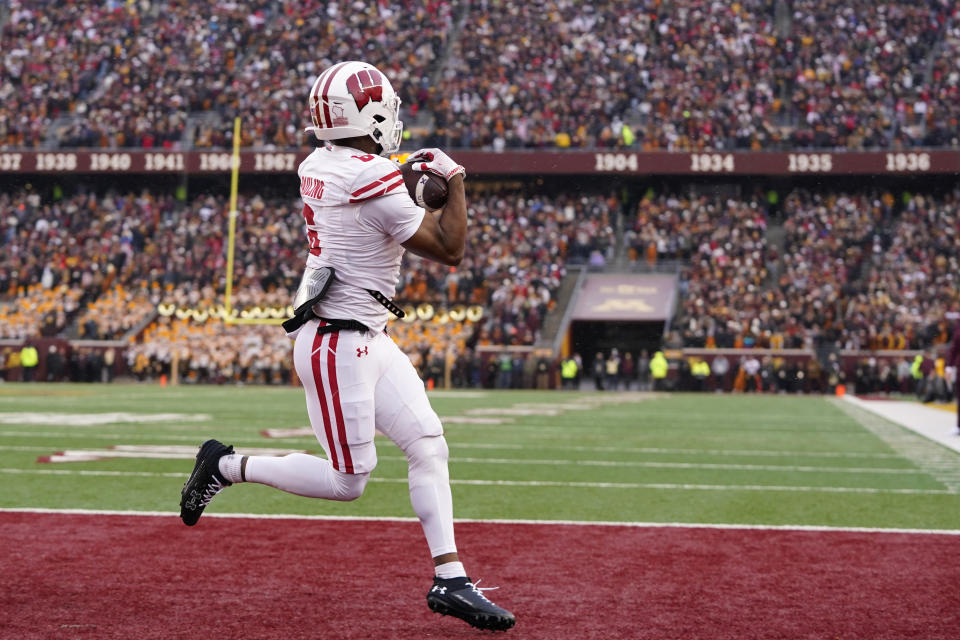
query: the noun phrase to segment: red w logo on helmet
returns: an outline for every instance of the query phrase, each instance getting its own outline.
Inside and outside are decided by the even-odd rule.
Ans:
[[[361,71],[349,77],[346,82],[347,89],[354,98],[358,109],[361,111],[371,100],[381,102],[383,90],[381,73],[374,69]]]

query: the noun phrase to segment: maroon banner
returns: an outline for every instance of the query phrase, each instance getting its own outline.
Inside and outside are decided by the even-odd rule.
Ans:
[[[660,274],[633,275],[629,274],[594,274],[588,276],[578,294],[571,320],[590,321],[662,321],[671,317],[676,289],[676,276]]]
[[[121,173],[142,174],[221,174],[230,173],[232,169],[232,154],[225,151],[196,151],[186,152],[164,151],[84,151],[25,152],[0,152],[0,173],[40,173],[115,174]],[[307,155],[306,151],[260,152],[247,151],[240,154],[240,173],[285,173],[294,174],[300,161]]]
[[[648,153],[628,151],[514,151],[496,152],[451,150],[451,154],[474,175],[730,175],[903,175],[960,173],[960,152],[938,150],[854,152],[817,151],[807,152],[720,152],[685,153],[673,152]],[[230,173],[233,159],[228,151],[78,150],[0,152],[0,174],[180,174],[197,175]],[[244,174],[293,174],[308,150],[256,151],[247,150],[240,153],[240,172]]]

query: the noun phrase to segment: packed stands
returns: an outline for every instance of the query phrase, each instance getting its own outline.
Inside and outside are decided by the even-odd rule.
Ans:
[[[226,325],[221,322],[194,322],[161,317],[144,332],[142,341],[132,345],[126,350],[127,365],[134,376],[140,380],[165,376],[172,379],[174,367],[180,381],[186,383],[236,383],[287,384],[291,381],[292,353],[290,342],[279,327],[267,325]]]
[[[794,188],[773,215],[763,197],[646,192],[629,215],[621,248],[630,261],[645,268],[666,262],[680,270],[682,295],[673,338],[679,347],[812,348],[827,342],[851,349],[918,348],[946,340],[945,311],[960,309],[957,278],[959,194],[896,194],[878,189],[851,193]],[[184,202],[160,193],[82,192],[51,202],[30,189],[3,196],[0,232],[5,247],[0,265],[4,338],[24,338],[38,333],[88,339],[123,339],[146,327],[136,342],[164,342],[168,348],[142,343],[130,356],[141,372],[159,370],[172,350],[184,344],[185,379],[264,379],[266,369],[221,353],[194,372],[192,360],[218,318],[179,318],[157,313],[157,308],[211,310],[222,304],[225,279],[225,197],[204,193]],[[431,359],[452,357],[479,346],[534,344],[568,264],[591,264],[591,255],[614,260],[620,202],[614,195],[559,193],[549,196],[485,185],[471,195],[470,251],[460,267],[452,269],[408,255],[402,268],[397,300],[414,307],[426,303],[439,314],[459,309],[459,321],[429,316],[412,324],[392,322],[392,333],[425,371]],[[302,222],[295,198],[240,197],[233,304],[238,309],[287,307],[299,278],[303,255]],[[280,329],[232,326],[224,345],[239,345],[248,331],[262,342]],[[782,248],[768,243],[768,225],[778,224],[783,232]],[[476,305],[483,309],[482,317],[465,319],[463,309]]]
[[[64,285],[47,288],[38,283],[27,287],[10,299],[0,300],[0,338],[5,338],[21,340],[34,336],[54,336],[67,327],[69,320],[79,307],[83,292],[81,288]]]
[[[945,52],[940,49],[952,3],[937,0],[918,2],[847,2],[840,8],[815,0],[797,0],[792,3],[791,38],[793,49],[784,51],[792,77],[791,105],[793,118],[801,118],[791,135],[795,146],[862,148],[944,144],[957,136],[957,122],[949,123],[948,114],[956,112],[956,79],[943,74],[929,75],[930,66],[943,65]]]
[[[872,252],[869,269],[865,276],[863,289],[847,309],[846,319],[852,347],[879,348],[898,348],[901,344],[913,349],[945,343],[951,328],[945,318],[946,312],[960,310],[960,193],[955,191],[941,198],[918,194],[911,195],[902,205],[902,212],[878,249]]]
[[[243,118],[243,147],[303,151],[307,90],[318,72],[339,59],[361,57],[383,68],[404,100],[402,116],[412,137],[404,145],[493,151],[527,150],[686,151],[851,150],[957,149],[960,135],[960,9],[946,0],[828,3],[816,0],[574,2],[563,0],[317,2],[27,2],[12,0],[0,6],[0,149],[223,149],[232,145],[233,117]],[[959,310],[960,196],[949,183],[840,184],[835,180],[757,185],[738,175],[719,185],[651,181],[624,173],[624,179],[540,182],[523,175],[505,183],[471,175],[468,253],[457,269],[406,256],[396,299],[424,313],[411,323],[393,322],[390,329],[426,380],[448,370],[467,385],[499,377],[477,353],[487,347],[527,348],[535,344],[571,265],[678,272],[682,294],[667,347],[922,349],[948,340],[945,313]],[[290,379],[289,344],[276,326],[225,325],[209,313],[222,304],[226,281],[226,198],[219,187],[116,186],[103,176],[52,189],[17,183],[0,191],[0,339],[19,340],[33,336],[129,342],[126,365],[140,378],[168,375],[199,382],[283,382]],[[298,282],[305,250],[299,199],[248,188],[239,199],[233,305],[239,309],[285,309]],[[98,352],[83,346],[71,371],[98,378]],[[516,381],[516,362],[501,363]],[[784,363],[757,362],[771,372]]]
[[[131,291],[122,285],[117,285],[88,304],[86,309],[79,314],[76,321],[77,337],[81,339],[94,340],[117,340],[141,327],[156,312],[156,304],[152,301],[156,296],[150,296],[150,290],[146,287]]]
[[[332,62],[360,55],[386,72],[414,116],[426,97],[421,79],[442,50],[450,26],[450,3],[433,1],[418,3],[394,2],[365,5],[360,12],[355,2],[196,2],[177,1],[161,3],[133,3],[113,1],[103,3],[11,2],[9,19],[4,28],[4,82],[0,90],[0,138],[7,147],[42,147],[50,135],[63,147],[115,147],[180,148],[191,141],[199,147],[232,145],[233,118],[240,115],[246,122],[243,145],[263,147],[299,146],[304,143],[305,97],[313,78]],[[395,55],[398,41],[409,54]],[[191,128],[191,115],[203,115]]]
[[[1,307],[9,317],[2,337],[27,338],[48,314],[57,321],[51,335],[60,333],[82,339],[120,339],[149,323],[159,307],[206,310],[222,305],[225,287],[227,198],[203,193],[184,202],[169,194],[145,189],[127,194],[111,188],[100,193],[86,191],[52,201],[29,189],[3,197],[0,230],[4,250],[0,259],[0,286],[11,302]],[[407,254],[396,300],[411,305],[429,303],[440,309],[481,305],[484,317],[442,325],[435,320],[418,323],[416,332],[397,322],[397,336],[409,351],[420,351],[424,358],[445,352],[450,345],[533,345],[569,261],[585,263],[592,254],[612,255],[614,244],[613,223],[620,206],[613,196],[577,194],[531,195],[497,189],[471,197],[470,254],[456,270]],[[233,307],[287,309],[300,278],[306,248],[299,199],[253,196],[239,198],[233,292]],[[150,324],[140,339],[149,341],[160,335],[171,346],[165,351],[156,346],[139,348],[134,356],[146,355],[152,372],[177,344],[188,343],[188,354],[200,353],[195,342],[210,329],[192,330],[192,324],[220,326],[220,319],[164,318]],[[230,366],[231,376],[250,369],[229,358],[216,366]],[[232,327],[230,336],[245,334],[243,327]],[[263,339],[264,329],[247,329]]]
[[[307,121],[304,96],[315,75],[336,60],[361,57],[385,70],[404,101],[404,115],[416,136],[454,148],[633,147],[650,150],[810,148],[885,148],[956,144],[958,133],[957,10],[946,0],[877,3],[860,0],[837,6],[817,0],[743,0],[737,3],[641,0],[583,3],[561,0],[456,3],[447,1],[317,2],[143,2],[65,3],[12,1],[2,33],[4,48],[0,103],[0,141],[7,149],[43,146],[137,148],[230,147],[234,116],[244,119],[243,145],[264,148],[299,147],[307,142],[301,132]]]
[[[632,238],[631,255],[650,264],[664,258],[677,261],[681,266],[681,307],[679,316],[685,346],[745,346],[738,343],[764,331],[760,324],[768,312],[769,301],[762,289],[768,274],[769,255],[766,240],[767,212],[756,201],[719,197],[686,197],[672,194],[653,198],[643,198],[638,205]]]
[[[471,36],[457,39],[446,81],[451,88],[437,110],[439,127],[448,127],[451,146],[516,147],[638,146],[646,150],[807,148],[864,148],[946,143],[957,136],[957,121],[942,117],[956,112],[957,77],[948,68],[950,56],[939,49],[949,17],[947,2],[853,2],[841,7],[815,0],[663,3],[651,1],[601,2],[586,8],[575,2],[502,2],[504,20],[490,12],[487,3],[472,3],[463,30]],[[931,64],[941,72],[926,78]],[[955,29],[946,40],[955,47]]]
[[[626,235],[631,258],[638,263],[674,260],[681,274],[681,301],[677,317],[678,347],[749,347],[810,349],[826,344],[849,349],[920,349],[946,340],[945,312],[960,310],[956,271],[960,249],[957,193],[934,195],[905,194],[899,202],[889,190],[850,193],[796,189],[787,194],[776,220],[785,232],[782,253],[767,243],[768,205],[760,198],[738,199],[672,194],[640,199],[632,232]]]

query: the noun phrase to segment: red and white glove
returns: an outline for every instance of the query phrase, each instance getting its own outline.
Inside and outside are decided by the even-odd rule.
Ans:
[[[412,163],[415,170],[425,172],[429,172],[439,176],[448,181],[453,177],[457,175],[462,175],[465,179],[466,173],[464,167],[458,164],[444,152],[436,148],[425,148],[417,151],[407,158],[407,162]]]

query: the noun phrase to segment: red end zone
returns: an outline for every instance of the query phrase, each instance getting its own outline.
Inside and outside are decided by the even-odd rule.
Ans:
[[[184,527],[176,517],[0,513],[4,552],[0,560],[0,637],[7,638],[364,638],[450,638],[486,636],[458,621],[431,613],[424,602],[432,571],[417,523],[206,518],[193,528]],[[491,598],[518,615],[511,637],[555,639],[724,638],[956,638],[960,624],[960,575],[956,536],[918,534],[462,523],[457,528],[461,554],[473,578],[483,578],[482,586],[502,586]]]

